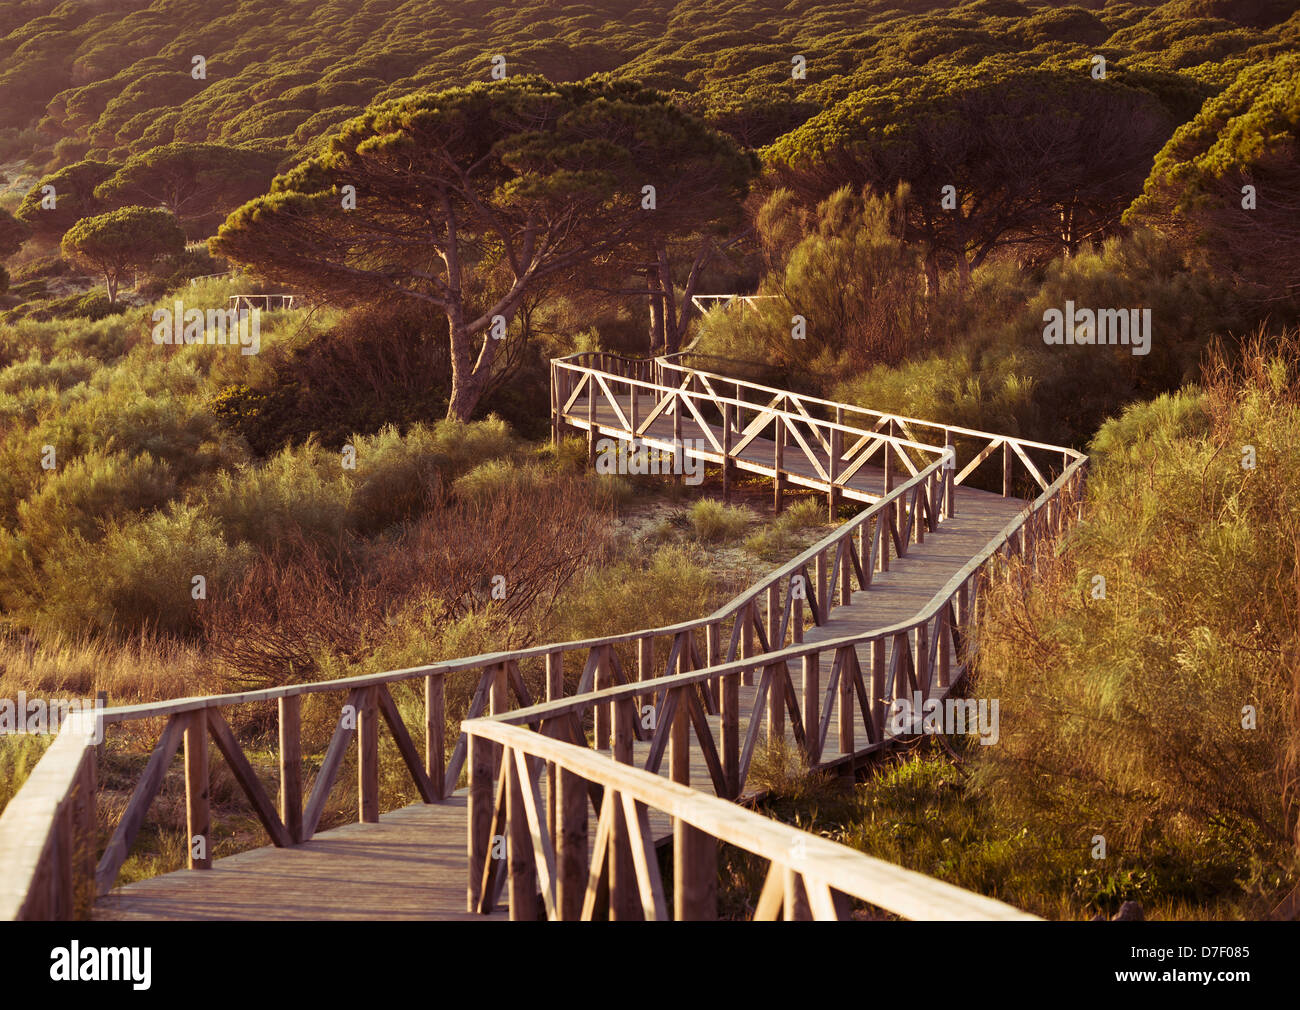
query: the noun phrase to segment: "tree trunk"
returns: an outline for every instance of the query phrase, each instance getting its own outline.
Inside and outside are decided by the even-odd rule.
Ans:
[[[937,250],[931,248],[927,253],[925,259],[925,266],[926,296],[931,299],[937,298],[940,292],[940,277]]]
[[[450,360],[451,366],[451,388],[446,418],[467,422],[481,397],[487,373],[474,366],[472,340],[457,312],[450,312],[449,317]]]
[[[659,283],[657,269],[646,269],[646,276],[650,316],[649,348],[651,356],[663,354],[666,343],[665,312],[666,305]]]
[[[107,292],[110,304],[116,304],[118,285],[118,278],[110,271],[106,271],[105,275]]]

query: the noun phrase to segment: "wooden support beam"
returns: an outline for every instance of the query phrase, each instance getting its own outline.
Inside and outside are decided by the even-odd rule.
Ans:
[[[184,735],[185,761],[187,843],[187,867],[192,870],[211,869],[211,840],[210,781],[205,710],[199,709],[185,715],[186,722]]]
[[[357,713],[363,688],[354,688],[348,695],[342,707],[340,717],[315,780],[303,816],[303,839],[308,841],[315,833],[327,800],[342,763],[346,750],[356,733]]]
[[[279,718],[280,816],[290,844],[299,844],[303,839],[303,788],[301,742],[301,695],[283,696],[278,701]]]
[[[639,907],[628,820],[623,809],[619,806],[613,813],[609,869],[610,919],[617,921],[628,921],[638,918]],[[614,703],[614,738],[612,744],[613,760],[629,765],[633,760],[634,732],[634,702],[631,698]]]
[[[160,787],[168,766],[181,745],[186,727],[185,717],[175,714],[168,721],[129,800],[126,808],[97,866],[95,876],[97,894],[103,896],[113,887],[122,864],[125,860],[143,822],[144,817]]]
[[[587,886],[588,783],[577,775],[561,768],[559,772],[557,798],[557,831],[555,836],[557,847],[557,913],[560,920],[573,921],[580,919]]]
[[[446,774],[445,735],[446,716],[445,711],[445,675],[433,674],[425,677],[425,771],[432,789],[434,802],[444,800],[447,793],[445,779]]]
[[[231,771],[243,790],[260,822],[276,847],[287,847],[294,844],[282,821],[270,796],[243,751],[227,722],[216,708],[210,708],[206,710],[207,728]]]
[[[710,835],[691,826],[679,818],[674,821],[673,862],[674,916],[678,921],[704,921],[716,919],[718,880],[716,840]]]
[[[379,711],[376,686],[363,689],[357,714],[358,757],[357,761],[358,785],[358,820],[362,823],[377,823],[379,819],[378,734]]]
[[[507,804],[509,917],[511,921],[536,921],[539,914],[537,878],[532,835],[529,826],[523,796],[525,785],[521,775],[526,774],[527,764],[521,751],[505,754],[503,773],[507,777],[506,794]],[[531,790],[531,781],[526,787]]]
[[[774,450],[774,513],[779,516],[783,507],[783,493],[785,488],[784,469],[784,452],[786,440],[786,420],[778,414],[775,419]]]
[[[819,684],[820,658],[819,652],[805,654],[802,658],[802,703],[805,743],[809,764],[814,766],[821,761],[820,718],[820,688]]]
[[[387,685],[380,684],[373,688],[379,713],[388,726],[399,753],[424,803],[433,803],[437,801],[433,784],[428,776],[424,765]]]
[[[563,676],[563,650],[546,653],[545,661],[546,679],[546,701],[556,701],[561,699],[564,693]],[[548,762],[546,769],[547,828],[549,836],[553,839],[557,838],[558,768],[553,762]]]
[[[467,912],[477,912],[487,861],[490,857],[491,843],[491,824],[493,812],[493,775],[497,746],[486,739],[470,736],[468,742],[469,786],[467,820],[468,835],[467,842],[468,875],[467,888]]]

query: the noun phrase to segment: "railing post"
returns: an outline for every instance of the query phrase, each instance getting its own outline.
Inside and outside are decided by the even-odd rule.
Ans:
[[[804,721],[804,732],[809,764],[815,766],[821,761],[820,735],[820,687],[819,683],[820,657],[817,652],[805,654],[802,658],[802,710]]]
[[[546,701],[557,701],[563,697],[563,650],[558,650],[546,654],[545,660],[546,672]],[[553,762],[547,762],[547,819],[549,836],[554,840],[557,836],[558,768]]]
[[[467,822],[468,837],[467,841],[468,857],[467,910],[472,913],[478,911],[486,863],[491,849],[491,824],[493,817],[494,768],[496,745],[471,733],[468,737],[469,784]],[[586,854],[584,841],[583,855],[584,861]]]
[[[724,503],[730,503],[732,474],[733,466],[731,460],[732,454],[733,434],[732,415],[737,408],[729,403],[723,403],[723,454],[722,475]]]
[[[586,378],[587,386],[588,466],[594,465],[596,457],[596,392],[597,386],[591,372],[588,372]]]
[[[917,486],[913,495],[913,525],[915,541],[918,545],[923,543],[928,517],[929,506],[933,498],[931,492],[933,473]]]
[[[1002,497],[1009,497],[1011,493],[1012,465],[1012,453],[1010,439],[1003,438],[1003,486]]]
[[[425,767],[435,799],[442,800],[446,798],[445,737],[445,687],[443,674],[430,674],[425,679]]]
[[[706,660],[706,666],[711,668],[722,662],[720,623],[716,621],[706,624]],[[715,676],[709,681],[709,686],[715,700],[719,698],[720,684],[720,678]]]
[[[675,482],[680,486],[684,485],[684,470],[683,418],[682,414],[686,393],[679,391],[674,393],[673,420],[673,433],[674,451],[673,472],[675,476]]]
[[[952,453],[945,462],[951,464],[943,469],[944,478],[944,518],[951,518],[956,516],[956,499],[955,488],[956,458],[953,437],[950,429],[945,428],[945,449]]]
[[[940,688],[947,688],[950,683],[950,650],[951,637],[950,630],[951,626],[950,617],[950,603],[942,606],[936,617],[935,633],[936,639],[937,665],[937,683]]]
[[[886,642],[881,638],[874,638],[870,644],[870,654],[872,686],[869,698],[872,707],[871,716],[875,728],[877,741],[884,741],[885,718],[890,701],[884,697],[886,683]]]
[[[880,570],[886,573],[889,569],[891,532],[894,526],[895,502],[890,500],[879,513],[877,523],[881,538],[879,557],[880,557]],[[884,446],[885,453],[884,466],[884,494],[888,495],[893,488],[892,455],[893,448],[892,443],[887,441]],[[889,434],[893,434],[893,423],[891,419],[888,426]]]
[[[377,688],[368,687],[362,690],[357,718],[359,821],[363,823],[377,823],[379,818],[378,775],[378,723]]]
[[[791,588],[787,588],[792,597],[791,604],[791,614],[792,644],[801,644],[804,639],[804,616],[803,611],[806,592],[796,595]]]
[[[741,659],[751,658],[757,653],[754,632],[754,623],[757,619],[756,608],[757,604],[755,599],[750,599],[740,610],[737,615],[737,620],[742,620],[741,649]],[[754,682],[754,668],[746,666],[743,670],[741,682],[746,686],[752,686]]]
[[[852,555],[854,547],[851,531],[840,542],[837,549],[840,553],[840,581],[839,592],[841,605],[847,605],[851,603],[852,597]]]
[[[279,718],[280,810],[282,820],[292,843],[299,844],[303,839],[303,824],[301,738],[301,695],[278,698]]]
[[[770,745],[783,740],[785,729],[785,692],[787,669],[785,663],[776,663],[769,666],[770,672],[768,698],[768,717],[767,738]]]
[[[626,921],[638,918],[639,904],[634,864],[632,859],[630,833],[621,804],[614,809],[613,829],[609,853],[609,916],[611,920]],[[614,703],[614,736],[612,752],[614,760],[630,765],[633,759],[634,723],[633,699],[624,699]],[[616,798],[613,791],[606,787],[603,802],[614,802]]]
[[[767,598],[767,635],[769,650],[776,650],[782,648],[784,643],[777,640],[780,630],[780,594],[779,583],[774,582],[768,586],[766,594]]]
[[[842,433],[837,426],[830,432],[830,447],[828,459],[828,474],[831,484],[828,494],[828,503],[829,521],[833,523],[837,520],[840,498],[840,491],[837,485],[837,481],[840,468],[840,458],[842,454]],[[842,423],[843,409],[836,407],[836,424]]]
[[[733,799],[739,795],[740,738],[739,725],[740,704],[739,699],[740,674],[733,673],[722,676],[720,704],[721,730],[721,758],[727,790],[726,798]]]
[[[674,824],[673,859],[674,916],[677,921],[702,921],[715,919],[717,914],[717,844],[713,837],[677,818]]]
[[[931,694],[933,672],[929,665],[928,632],[928,625],[925,621],[916,627],[915,666],[916,674],[923,700],[928,698]]]
[[[558,383],[558,366],[553,360],[550,364],[550,380],[552,441],[553,446],[558,448],[560,441],[560,409],[562,405]]]
[[[97,766],[99,751],[97,747],[86,750],[77,779],[77,794],[74,801],[73,816],[73,891],[70,897],[71,915],[88,914],[93,903],[95,890],[97,823],[96,811],[97,793]]]
[[[843,647],[840,675],[838,686],[838,725],[839,749],[842,755],[852,754],[854,750],[854,723],[852,706],[854,694],[853,665],[856,661],[855,648],[851,645]]]
[[[822,626],[827,622],[831,609],[828,594],[828,569],[826,553],[824,548],[817,553],[815,561],[816,583],[816,607],[817,623]]]
[[[210,782],[207,738],[206,709],[198,709],[187,714],[184,736],[187,826],[187,866],[191,870],[211,869],[210,795]]]
[[[792,868],[787,866],[783,868],[784,878],[783,909],[783,917],[785,921],[809,921],[813,918],[802,879]]]
[[[595,705],[595,749],[602,750],[611,746],[611,704],[606,702]],[[614,685],[609,655],[609,646],[596,646],[599,652],[595,674],[595,689],[600,690]]]
[[[534,921],[538,918],[537,877],[531,835],[523,800],[523,785],[514,752],[508,750],[505,755],[507,786],[506,791],[508,846],[508,883],[509,915],[510,921]]]
[[[774,448],[774,514],[778,515],[782,512],[784,484],[783,476],[785,436],[785,419],[778,414],[775,419]]]
[[[557,853],[557,891],[556,900],[559,918],[571,922],[580,918],[588,882],[587,860],[588,856],[588,791],[586,781],[575,774],[561,768],[559,772],[557,804],[558,828],[556,835]]]
[[[654,638],[649,634],[637,640],[638,669],[637,677],[640,682],[656,679],[657,673],[654,669]],[[645,706],[653,706],[655,702],[655,696],[653,692],[638,695],[638,715]]]

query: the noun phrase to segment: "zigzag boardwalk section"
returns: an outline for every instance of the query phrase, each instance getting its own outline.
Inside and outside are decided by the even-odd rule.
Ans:
[[[553,361],[552,408],[556,439],[567,426],[586,432],[593,460],[604,437],[690,455],[722,467],[726,490],[739,470],[773,478],[777,504],[790,484],[824,491],[832,516],[846,500],[866,505],[857,515],[715,612],[682,624],[339,680],[106,710],[104,725],[165,716],[166,725],[104,852],[94,848],[95,747],[84,723],[67,726],[0,819],[0,918],[67,918],[90,904],[97,917],[167,919],[484,918],[507,902],[511,918],[709,918],[716,914],[717,845],[730,844],[769,862],[767,881],[751,907],[755,918],[845,918],[853,898],[902,917],[1008,919],[1024,913],[761,817],[743,805],[758,792],[748,773],[761,749],[783,740],[817,767],[849,773],[896,738],[886,716],[898,698],[945,698],[961,683],[972,655],[981,587],[1013,554],[1031,559],[1072,517],[1086,459],[1072,450],[831,403],[688,366],[681,356],[640,362],[597,353]],[[216,744],[274,845],[211,862],[195,849],[187,869],[118,888],[115,882],[169,766],[184,747],[188,837],[207,837],[208,742]],[[221,711],[230,706],[275,702],[280,726],[278,798],[252,767]],[[313,782],[304,781],[298,712],[304,693],[340,697],[340,718]],[[424,803],[379,814],[378,735],[390,733]],[[319,820],[344,759],[355,743],[359,823],[317,834]],[[477,684],[450,756],[444,744],[448,676],[474,677]],[[389,688],[402,682],[423,686],[424,726],[407,727]],[[1001,455],[1001,495],[964,485],[974,473],[986,474]],[[656,851],[667,843],[673,860],[671,901]]]

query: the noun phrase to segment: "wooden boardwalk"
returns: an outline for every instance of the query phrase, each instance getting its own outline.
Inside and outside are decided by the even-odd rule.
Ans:
[[[173,919],[483,919],[466,911],[466,801],[462,791],[441,804],[417,805],[383,814],[378,824],[353,824],[331,830],[293,848],[264,848],[213,861],[210,871],[183,870],[121,887],[99,900],[94,912],[98,918]],[[873,578],[870,589],[853,591],[850,603],[833,608],[826,623],[806,630],[805,643],[837,639],[905,622],[922,608],[1025,508],[1026,502],[960,486],[954,489],[956,512]],[[704,428],[696,418],[662,416],[645,433],[656,440],[707,440]],[[755,438],[735,459],[740,469],[770,470],[776,447],[771,439]],[[816,479],[818,468],[798,444],[784,446],[783,468],[791,480]],[[883,469],[863,466],[847,484],[866,500],[883,493],[887,481]],[[598,426],[620,427],[620,420],[606,404],[588,406],[582,399],[567,412],[569,421],[593,416]],[[692,728],[690,784],[712,794],[713,785]],[[821,763],[849,765],[865,752],[840,753],[836,733],[831,730]],[[741,736],[747,731],[757,691],[753,685],[740,686]],[[650,828],[658,842],[671,837],[671,824],[666,815],[650,812]],[[820,654],[821,684],[829,683],[833,651]],[[634,763],[644,767],[648,741],[634,745]],[[869,656],[858,655],[869,690],[873,689]],[[715,738],[719,732],[717,715],[709,717]],[[856,740],[865,741],[860,720]],[[832,713],[831,727],[838,725],[838,711]]]
[[[465,911],[465,797],[462,793],[438,804],[414,805],[382,814],[378,824],[348,824],[322,833],[294,848],[259,848],[214,861],[211,870],[174,872],[122,887],[96,902],[96,919],[195,920],[483,920],[487,917]]]

